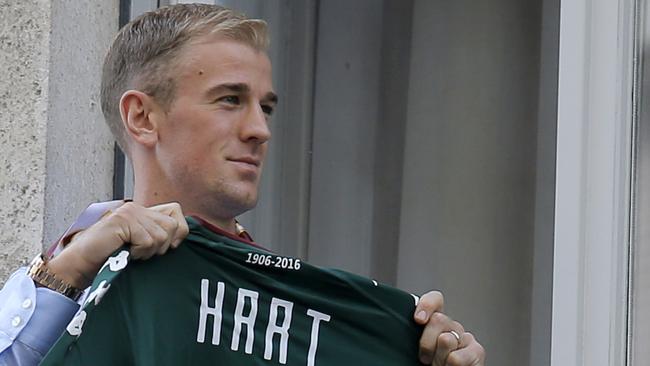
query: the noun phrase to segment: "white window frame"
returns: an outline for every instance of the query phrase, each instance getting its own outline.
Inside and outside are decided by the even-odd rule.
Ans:
[[[634,80],[635,0],[572,0],[561,2],[560,32],[556,184],[556,204],[551,362],[552,366],[569,365],[626,365],[627,349],[628,277],[630,244],[630,206],[633,123],[634,112],[632,96]]]

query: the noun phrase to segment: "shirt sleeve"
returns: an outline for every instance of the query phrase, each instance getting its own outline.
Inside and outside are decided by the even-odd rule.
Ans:
[[[0,292],[0,365],[36,365],[47,352],[62,333],[79,308],[78,304],[67,297],[54,291],[41,287],[37,288],[31,278],[27,276],[27,270],[24,266],[13,274]]]

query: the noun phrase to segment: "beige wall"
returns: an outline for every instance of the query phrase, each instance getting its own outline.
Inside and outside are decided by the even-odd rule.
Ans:
[[[0,250],[0,278],[5,278],[11,269],[22,263],[39,250],[43,231],[45,164],[48,76],[47,67],[49,55],[50,7],[47,1],[27,1],[19,3],[8,0],[3,0],[0,4],[0,64],[4,72],[0,73],[0,144],[2,160],[0,167]]]
[[[0,73],[0,215],[0,284],[18,266],[26,262],[60,234],[76,215],[91,201],[109,199],[112,193],[112,141],[101,116],[98,98],[99,72],[104,52],[118,26],[118,0],[104,1],[24,1],[0,0],[0,67],[4,72]]]

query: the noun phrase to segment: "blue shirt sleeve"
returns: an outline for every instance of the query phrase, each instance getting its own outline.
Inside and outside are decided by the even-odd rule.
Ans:
[[[65,296],[49,289],[35,286],[31,278],[26,275],[27,269],[22,267],[13,274],[0,292],[0,366],[9,365],[37,365],[43,357],[62,333],[79,308],[78,304]]]

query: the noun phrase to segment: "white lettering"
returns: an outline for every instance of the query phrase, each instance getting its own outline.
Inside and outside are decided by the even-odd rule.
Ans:
[[[257,292],[240,288],[238,292],[238,296],[236,308],[234,316],[234,326],[231,347],[232,351],[237,351],[239,348],[240,335],[242,326],[244,323],[247,327],[247,338],[245,348],[245,353],[252,354],[254,335],[254,328],[257,312],[257,302],[259,294]],[[251,308],[249,314],[245,317],[243,313],[246,300],[246,297],[250,299]]]
[[[269,320],[268,325],[266,330],[264,359],[271,360],[273,353],[273,334],[280,334],[280,347],[279,362],[282,364],[286,364],[287,354],[287,348],[289,336],[289,331],[292,315],[293,302],[291,302],[276,298],[272,298],[270,309]],[[281,327],[277,325],[278,308],[280,307],[284,308],[284,318]]]
[[[94,301],[96,306],[98,305],[103,297],[109,289],[111,285],[109,283],[107,286],[107,281],[103,279],[94,291],[90,293],[84,302],[83,306],[85,307],[88,304],[93,301]]]
[[[310,347],[308,353],[308,366],[314,366],[315,362],[315,358],[318,345],[319,327],[320,321],[330,322],[331,316],[308,308],[307,314],[313,318],[311,333]]]
[[[211,314],[214,318],[213,320],[212,343],[214,345],[219,345],[222,319],[222,312],[225,287],[224,282],[218,282],[217,287],[217,293],[215,299],[215,307],[209,307],[208,303],[209,287],[209,280],[205,279],[201,279],[201,301],[199,319],[199,326],[197,334],[197,343],[204,343],[206,330],[207,317]]]

